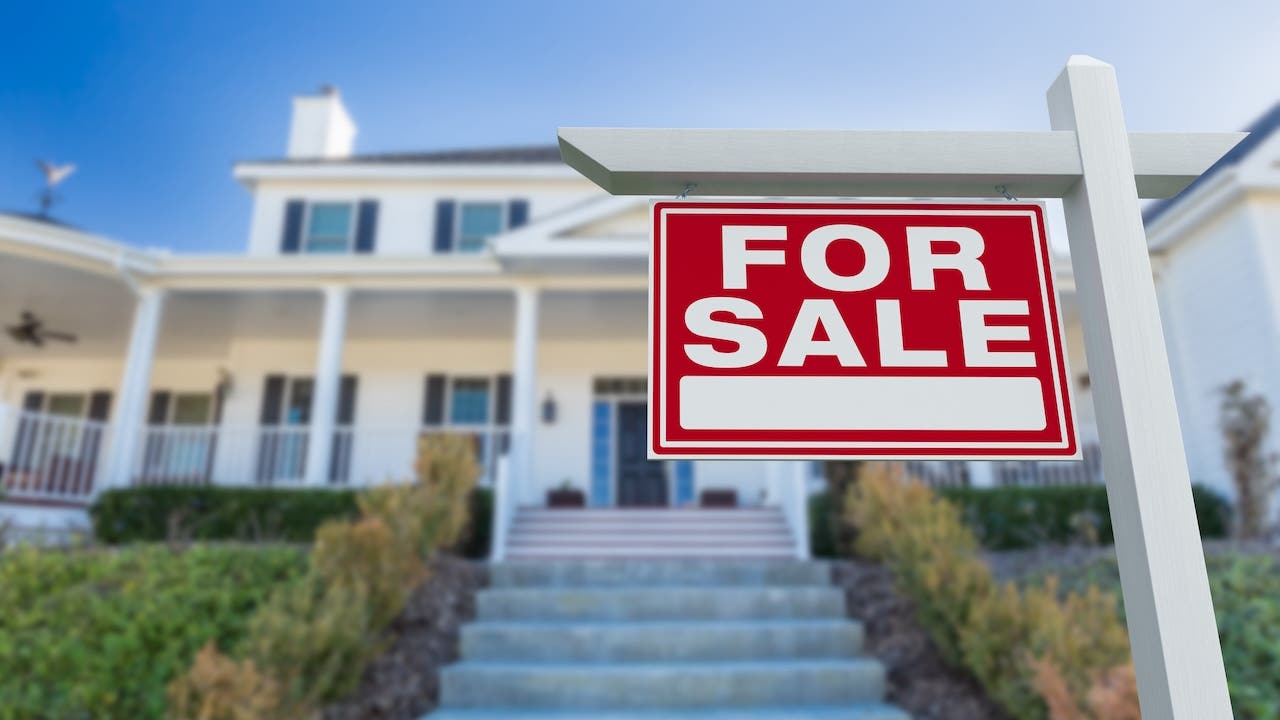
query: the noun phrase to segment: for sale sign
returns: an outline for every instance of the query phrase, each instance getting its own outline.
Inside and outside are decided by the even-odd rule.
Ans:
[[[1041,204],[1022,202],[993,204],[747,203],[674,201],[653,203],[650,299],[650,453],[652,457],[735,458],[783,457],[952,458],[1070,458],[1079,456],[1062,334]]]

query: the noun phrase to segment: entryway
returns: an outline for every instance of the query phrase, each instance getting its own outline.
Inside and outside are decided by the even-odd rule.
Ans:
[[[647,403],[642,401],[617,402],[616,470],[617,504],[624,507],[660,507],[669,505],[667,466],[665,462],[649,460],[647,452],[648,436],[647,428],[648,420]]]

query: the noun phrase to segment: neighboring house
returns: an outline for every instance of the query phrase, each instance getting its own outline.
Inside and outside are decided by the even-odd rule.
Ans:
[[[446,431],[472,434],[486,477],[499,488],[499,540],[519,507],[544,505],[548,491],[567,484],[583,490],[592,506],[694,506],[707,490],[733,488],[740,505],[776,507],[795,541],[785,551],[805,554],[804,496],[815,469],[809,462],[647,461],[645,424],[648,209],[645,199],[610,197],[560,162],[555,146],[429,153],[353,155],[355,127],[336,92],[296,98],[286,158],[239,163],[234,175],[254,196],[246,253],[234,255],[178,255],[123,245],[39,218],[0,213],[0,324],[13,325],[27,309],[52,329],[76,333],[76,344],[49,340],[41,348],[0,337],[0,513],[29,524],[83,522],[86,503],[107,487],[156,484],[339,486],[372,484],[409,476],[418,435]],[[1213,306],[1177,313],[1199,323],[1169,329],[1194,477],[1221,484],[1218,453],[1201,430],[1214,414],[1201,389],[1221,380],[1206,353],[1258,356],[1239,371],[1275,395],[1280,385],[1266,370],[1280,351],[1273,286],[1280,260],[1258,241],[1280,230],[1280,202],[1236,187],[1268,173],[1275,193],[1277,146],[1269,141],[1266,162],[1246,155],[1164,211],[1153,227],[1163,299],[1207,306],[1202,288],[1215,288]],[[1068,262],[1056,268],[1085,457],[1084,463],[921,463],[915,469],[938,483],[1098,482],[1100,475],[1078,311]],[[1255,252],[1254,261],[1216,250],[1222,232]],[[1230,299],[1254,292],[1259,312]],[[1250,277],[1211,276],[1227,264]],[[1235,210],[1194,210],[1223,202]]]

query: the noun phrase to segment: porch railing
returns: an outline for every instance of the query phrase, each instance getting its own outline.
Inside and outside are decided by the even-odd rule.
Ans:
[[[0,496],[9,499],[81,503],[89,500],[97,483],[102,451],[106,444],[108,425],[102,422],[29,411],[6,414],[4,434],[0,434],[0,443],[9,432],[11,440],[3,443],[5,454],[0,455]]]
[[[129,482],[136,486],[246,485],[293,486],[306,483],[309,426],[207,426],[152,426],[145,428]],[[413,475],[420,435],[439,433],[459,434],[473,438],[483,484],[491,484],[497,460],[507,449],[507,430],[496,427],[391,428],[339,426],[335,430],[324,480],[327,485],[369,485],[406,480]]]

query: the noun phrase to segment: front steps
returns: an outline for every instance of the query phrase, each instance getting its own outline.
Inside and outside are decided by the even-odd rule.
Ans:
[[[514,560],[603,558],[676,558],[683,557],[796,558],[796,541],[780,509],[771,507],[718,509],[682,508],[626,509],[622,508],[568,509],[521,508],[516,513],[507,538],[506,558]]]
[[[878,662],[862,656],[862,628],[846,618],[842,592],[830,584],[828,568],[821,563],[738,559],[510,562],[492,566],[491,586],[477,595],[477,620],[462,629],[460,662],[442,671],[440,707],[431,720],[549,719],[556,718],[715,720],[908,720],[907,714],[884,704],[885,672]]]

